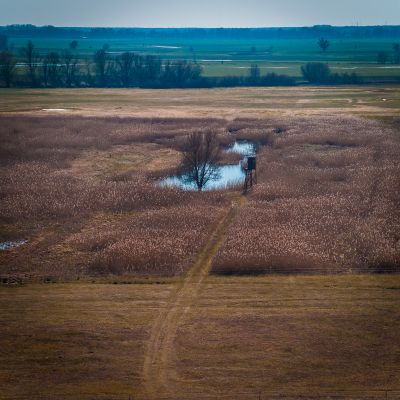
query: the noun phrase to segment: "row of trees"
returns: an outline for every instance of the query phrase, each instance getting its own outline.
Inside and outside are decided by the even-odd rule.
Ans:
[[[130,87],[168,88],[195,87],[242,86],[246,85],[259,86],[267,86],[294,85],[295,81],[288,76],[273,74],[261,75],[259,67],[255,64],[251,68],[249,76],[245,77],[229,77],[211,78],[202,76],[202,68],[198,65],[185,60],[171,61],[163,61],[159,58],[151,55],[144,56],[131,52],[124,52],[116,56],[110,54],[106,45],[101,49],[96,51],[92,58],[79,58],[75,52],[78,44],[75,40],[71,42],[69,48],[60,52],[50,52],[43,56],[37,52],[32,41],[28,41],[27,45],[21,49],[20,56],[21,63],[18,63],[16,55],[9,51],[0,51],[0,77],[6,87],[14,86],[23,87]]]
[[[7,26],[0,26],[0,34],[4,34],[10,37],[26,37],[33,38],[40,37],[65,38],[112,39],[130,38],[149,39],[194,39],[199,40],[222,39],[238,39],[242,40],[261,39],[265,40],[278,39],[316,39],[323,37],[330,39],[354,39],[377,38],[389,38],[400,37],[400,26],[349,26],[338,27],[327,25],[319,25],[311,27],[265,28],[83,28],[24,25],[11,25]]]
[[[393,51],[391,55],[389,52],[383,51],[378,52],[377,61],[380,64],[386,64],[390,62],[394,64],[400,64],[400,43],[393,43]]]
[[[143,56],[129,52],[125,52],[113,58],[105,49],[97,50],[91,59],[78,58],[73,50],[72,41],[69,49],[61,52],[51,52],[41,57],[30,40],[20,53],[24,62],[18,64],[15,54],[9,51],[1,51],[0,56],[0,77],[6,86],[55,87],[83,87],[87,86],[112,87],[158,86],[183,87],[197,81],[201,75],[201,67],[186,61],[162,62],[159,58],[152,56]]]
[[[88,59],[79,58],[74,51],[77,46],[77,42],[71,42],[69,49],[62,52],[51,52],[41,57],[30,40],[20,53],[23,63],[18,64],[16,56],[10,51],[0,51],[0,78],[6,87],[16,86],[21,87],[121,87],[128,88],[132,87],[155,88],[186,88],[252,86],[291,86],[296,84],[295,79],[286,75],[280,75],[272,73],[262,75],[258,64],[252,64],[248,76],[202,77],[202,68],[198,65],[184,60],[178,61],[163,61],[159,58],[154,56],[144,56],[130,52],[125,52],[113,57],[107,50],[106,46],[95,52],[92,58]],[[361,84],[361,78],[355,74],[342,74],[332,73],[327,64],[321,63],[308,63],[301,68],[304,79],[313,84]]]

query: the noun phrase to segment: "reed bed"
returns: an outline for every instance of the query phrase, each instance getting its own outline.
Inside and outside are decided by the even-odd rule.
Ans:
[[[400,147],[398,129],[386,127],[377,122],[353,118],[310,118],[306,120],[285,120],[285,129],[277,134],[273,146],[259,151],[258,185],[254,187],[247,205],[241,209],[214,261],[212,271],[219,274],[306,273],[351,273],[364,272],[381,273],[400,272],[400,165],[399,161]]]
[[[83,231],[71,237],[69,241],[75,245],[80,251],[93,252],[94,256],[88,268],[88,274],[93,275],[124,275],[129,274],[170,276],[179,275],[187,271],[194,261],[197,254],[205,243],[224,211],[222,207],[213,207],[210,213],[210,205],[205,205],[193,200],[191,204],[148,210],[125,219],[110,229]]]
[[[159,186],[156,181],[175,170],[176,164],[164,170],[153,170],[134,165],[126,170],[93,175],[84,168],[73,167],[83,156],[87,159],[100,153],[113,158],[115,149],[127,148],[134,155],[136,145],[149,143],[149,160],[156,142],[158,148],[178,148],[185,134],[193,130],[207,129],[211,126],[218,131],[221,138],[229,136],[221,120],[185,119],[161,119],[62,117],[49,116],[44,118],[32,117],[12,118],[3,116],[0,132],[2,140],[0,147],[2,170],[0,176],[0,240],[24,237],[29,243],[16,251],[0,253],[1,276],[22,274],[60,279],[73,279],[77,277],[119,274],[176,275],[185,271],[206,239],[226,202],[226,191],[200,194]]]
[[[135,146],[140,146],[141,151],[150,143],[148,152],[161,148],[179,150],[186,134],[192,131],[214,129],[222,145],[227,147],[236,139],[252,140],[258,144],[258,183],[249,195],[249,201],[238,213],[213,263],[212,272],[221,274],[395,272],[399,271],[400,210],[399,124],[385,125],[381,122],[352,117],[321,117],[273,119],[240,119],[229,121],[218,119],[185,119],[101,118],[73,116],[48,116],[43,117],[1,117],[0,173],[0,240],[28,239],[27,245],[0,254],[1,275],[14,274],[29,274],[67,279],[85,276],[137,274],[144,275],[178,275],[186,272],[223,212],[230,204],[228,192],[233,188],[212,192],[196,193],[157,186],[157,180],[173,172],[179,166],[166,163],[163,169],[142,168],[136,164],[122,171],[104,168],[102,174],[91,174],[84,168],[76,168],[83,156],[104,162],[125,148],[135,154]],[[237,162],[237,155],[225,154],[223,162]]]

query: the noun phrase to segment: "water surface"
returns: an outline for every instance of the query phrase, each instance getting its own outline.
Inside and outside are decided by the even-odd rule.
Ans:
[[[11,249],[17,247],[21,246],[27,243],[27,240],[21,240],[17,241],[8,241],[0,242],[0,251],[3,251]]]
[[[242,162],[234,164],[225,164],[217,166],[218,178],[209,181],[203,188],[203,190],[211,190],[222,189],[243,183],[245,178],[245,172],[242,167]],[[197,186],[194,181],[190,181],[189,174],[184,174],[167,177],[161,180],[160,185],[164,187],[169,186],[179,187],[184,190],[198,190]],[[244,158],[248,156],[255,155],[256,151],[256,146],[254,143],[247,141],[235,141],[234,144],[225,150],[227,152],[240,154]]]

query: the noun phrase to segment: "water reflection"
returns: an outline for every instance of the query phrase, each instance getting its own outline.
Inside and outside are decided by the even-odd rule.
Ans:
[[[247,141],[235,141],[234,145],[225,150],[230,153],[236,153],[244,156],[248,156],[255,155],[256,151],[256,146],[254,143]]]
[[[202,190],[212,190],[221,189],[243,183],[245,178],[245,172],[242,167],[242,162],[235,164],[231,164],[221,165],[217,167],[217,173],[215,179],[208,181]],[[187,174],[177,175],[165,178],[161,180],[160,185],[164,187],[169,186],[173,186],[178,187],[184,190],[198,190],[196,183],[190,179],[190,173]],[[225,150],[226,152],[235,153],[242,155],[245,157],[253,155],[256,153],[256,147],[254,143],[246,141],[236,141],[232,146]]]
[[[207,182],[203,189],[204,190],[212,190],[219,189],[235,185],[236,184],[240,184],[243,182],[245,175],[240,163],[232,165],[222,165],[217,167],[218,177],[214,179]],[[175,186],[185,190],[197,190],[197,186],[195,182],[191,181],[188,174],[184,174],[170,177],[164,179],[160,182],[161,186]]]
[[[27,243],[27,240],[21,240],[17,241],[8,241],[0,242],[0,251],[3,251],[11,249],[17,247],[21,246]]]

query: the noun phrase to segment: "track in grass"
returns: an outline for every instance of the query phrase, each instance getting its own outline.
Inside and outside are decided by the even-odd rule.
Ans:
[[[174,341],[179,325],[183,318],[197,298],[202,282],[209,272],[211,265],[213,259],[223,241],[228,228],[236,212],[237,208],[245,202],[245,197],[239,197],[239,199],[233,203],[231,207],[221,220],[203,249],[200,253],[194,265],[180,284],[175,291],[165,310],[161,312],[153,327],[152,332],[144,360],[143,376],[145,389],[150,398],[174,397],[174,388],[173,381],[177,379],[176,375],[173,368]]]

